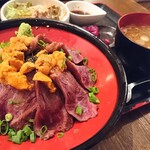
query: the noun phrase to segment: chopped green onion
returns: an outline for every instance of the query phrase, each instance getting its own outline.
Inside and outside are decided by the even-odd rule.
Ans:
[[[30,135],[30,140],[33,144],[36,140],[36,136],[34,131],[32,131],[32,133]]]
[[[24,142],[28,140],[28,136],[27,136],[23,133],[22,135],[21,142]]]
[[[89,68],[89,72],[92,73],[96,71],[92,68]]]
[[[29,136],[32,132],[31,128],[27,125],[23,128],[22,132],[23,131],[26,136]]]
[[[96,87],[91,87],[90,86],[89,91],[94,93],[95,94],[99,93],[99,89]]]
[[[29,119],[29,122],[32,123],[34,122],[34,119]]]
[[[26,125],[23,129],[16,132],[14,129],[9,129],[8,136],[8,140],[9,140],[17,144],[21,144],[23,142],[28,140],[29,138],[31,142],[35,142],[36,138],[35,132],[31,130],[30,126],[28,125]]]
[[[89,95],[90,102],[97,104],[100,103],[99,99],[95,96],[93,92],[90,92]]]
[[[9,130],[9,126],[7,121],[5,120],[0,120],[0,134],[5,135],[7,134]]]
[[[82,107],[81,106],[77,106],[75,112],[76,114],[81,115],[82,115],[83,111]]]
[[[39,40],[38,43],[39,46],[46,47],[46,44],[43,40]]]
[[[9,99],[11,100],[8,100],[8,104],[16,105],[22,103],[19,101],[13,100]]]
[[[64,51],[61,47],[60,50],[61,52],[65,52]]]
[[[9,129],[8,134],[8,140],[12,140],[12,136],[16,135],[16,131],[13,129]]]
[[[8,100],[8,104],[14,104],[14,101],[12,100]]]
[[[19,139],[17,135],[14,136],[12,136],[12,142],[17,144],[21,144],[22,143],[20,139],[20,137]]]
[[[0,48],[3,49],[4,47],[8,47],[10,44],[10,42],[1,42],[0,44]]]
[[[90,68],[89,71],[91,74],[91,79],[94,83],[97,79],[97,76],[95,70],[92,68]]]
[[[57,135],[58,138],[62,138],[64,136],[64,132],[58,132]]]
[[[23,136],[23,131],[22,130],[18,130],[16,135],[20,140],[20,142]]]
[[[17,131],[17,132],[14,136],[13,135],[11,139],[13,140],[11,141],[17,144],[20,144],[25,141],[27,141],[28,137],[27,134],[26,136],[23,130],[21,130]]]
[[[91,75],[91,79],[94,83],[97,79],[96,73],[92,73]]]
[[[13,118],[12,114],[11,113],[7,113],[5,116],[5,120],[8,122],[12,120]]]
[[[48,129],[46,125],[43,125],[40,130],[40,134],[41,136],[45,134],[46,133]]]
[[[83,61],[83,65],[86,65],[84,66],[88,65],[88,58],[84,58]]]
[[[62,64],[62,66],[60,67],[64,68],[66,64],[66,58],[64,58]]]
[[[68,58],[71,62],[72,60],[72,58],[69,54]]]

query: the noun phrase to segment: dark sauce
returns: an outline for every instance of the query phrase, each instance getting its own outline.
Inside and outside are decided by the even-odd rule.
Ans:
[[[72,10],[74,11],[70,11],[73,13],[83,15],[88,15],[90,14],[81,10]]]

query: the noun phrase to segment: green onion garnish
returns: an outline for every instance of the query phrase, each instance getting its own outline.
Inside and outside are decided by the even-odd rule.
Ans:
[[[90,92],[89,95],[90,102],[97,104],[100,103],[99,99],[95,96],[93,92]]]
[[[38,43],[39,46],[46,47],[46,44],[43,40],[39,40]]]
[[[36,136],[34,131],[32,131],[30,135],[30,140],[33,144],[36,140]]]
[[[46,125],[43,125],[40,130],[40,136],[42,136],[46,133],[48,129]]]
[[[8,104],[16,105],[21,103],[21,101],[15,100],[10,100],[12,99],[8,100]]]
[[[64,132],[58,132],[57,135],[58,138],[62,138],[64,136]]]
[[[28,125],[26,125],[23,129],[16,132],[14,129],[9,129],[8,136],[8,140],[12,141],[13,143],[20,144],[23,142],[27,141],[29,138],[31,142],[35,142],[36,138],[35,132],[31,130],[30,126]]]
[[[83,61],[83,65],[86,65],[84,66],[88,65],[88,58],[84,58]]]
[[[26,136],[29,136],[32,132],[31,128],[27,125],[23,128],[22,132],[23,131]]]
[[[60,67],[64,68],[66,64],[66,58],[64,58],[62,64],[62,66]]]
[[[32,123],[34,122],[34,119],[29,119],[29,122]]]
[[[63,52],[64,52],[64,49],[60,48],[60,51]]]
[[[7,121],[5,120],[0,120],[0,134],[5,135],[7,134],[9,130],[9,126]]]
[[[10,42],[4,42],[4,41],[0,43],[0,48],[4,49],[2,48],[7,47],[10,45]]]
[[[8,132],[8,140],[12,141],[10,140],[12,140],[12,136],[16,135],[16,131],[15,130],[10,128]]]
[[[68,58],[71,62],[72,60],[72,58],[69,54]]]
[[[77,106],[75,112],[76,114],[81,115],[82,115],[83,111],[82,107],[81,106]]]
[[[99,93],[99,89],[96,87],[91,87],[90,86],[89,91],[95,94]]]
[[[91,74],[91,79],[94,83],[97,79],[97,76],[95,70],[92,68],[90,68],[89,71]]]
[[[19,139],[17,135],[11,137],[13,138],[11,139],[13,143],[20,144],[22,143],[20,139],[20,137]]]
[[[22,130],[18,130],[16,136],[19,140],[20,138],[20,142],[21,141],[24,135],[24,134]]]
[[[11,113],[7,113],[5,116],[5,120],[8,122],[12,120],[13,118],[12,114]]]

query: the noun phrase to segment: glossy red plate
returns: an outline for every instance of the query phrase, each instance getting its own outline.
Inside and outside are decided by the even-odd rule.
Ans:
[[[98,116],[86,122],[75,122],[73,128],[66,132],[63,138],[59,138],[56,136],[47,141],[45,141],[38,139],[35,144],[28,142],[23,143],[20,145],[14,144],[8,141],[6,136],[0,136],[0,149],[15,150],[40,150],[55,149],[59,150],[78,149],[86,149],[92,146],[102,140],[106,134],[112,127],[120,117],[123,107],[125,103],[127,91],[127,85],[126,78],[123,67],[118,58],[109,48],[104,45],[101,41],[91,34],[76,26],[55,21],[28,19],[21,19],[23,20],[6,21],[0,23],[0,42],[9,40],[10,37],[15,36],[15,32],[20,24],[22,22],[26,22],[33,26],[33,32],[35,35],[40,34],[44,34],[52,41],[57,41],[62,42],[71,48],[79,50],[83,55],[89,59],[89,66],[96,70],[98,79],[96,85],[100,91],[98,95],[100,102],[98,112]]]

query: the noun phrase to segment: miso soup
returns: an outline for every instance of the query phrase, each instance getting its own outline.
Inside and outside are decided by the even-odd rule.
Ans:
[[[121,29],[123,33],[127,38],[136,43],[140,45],[150,49],[150,26],[139,26],[133,25],[129,25],[127,26],[121,28]]]

